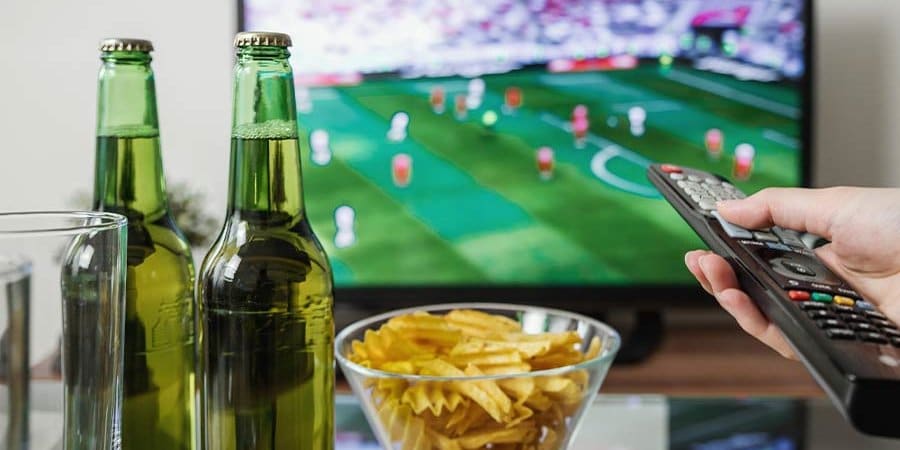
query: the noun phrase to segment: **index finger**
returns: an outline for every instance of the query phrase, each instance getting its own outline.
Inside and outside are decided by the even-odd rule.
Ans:
[[[719,213],[728,221],[750,229],[766,228],[775,225],[793,230],[809,232],[831,240],[831,224],[837,208],[841,203],[838,192],[833,189],[773,188],[766,188],[745,199],[721,201],[717,206]]]

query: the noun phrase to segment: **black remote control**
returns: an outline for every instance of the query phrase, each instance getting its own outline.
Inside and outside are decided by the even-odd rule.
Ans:
[[[722,177],[704,171],[668,164],[655,164],[648,169],[648,178],[709,247],[731,264],[741,285],[767,317],[780,329],[797,354],[848,420],[860,431],[874,435],[900,437],[900,417],[890,412],[900,401],[900,332],[896,326],[845,282],[826,267],[800,239],[796,231],[775,227],[763,230],[749,230],[723,220],[716,211],[716,201],[746,197],[743,193]],[[760,366],[759,374],[764,376],[766,368]]]

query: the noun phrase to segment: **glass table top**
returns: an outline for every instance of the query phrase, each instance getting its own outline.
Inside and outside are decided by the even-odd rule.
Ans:
[[[780,397],[758,398],[733,398],[711,397],[698,398],[668,397],[660,395],[608,395],[600,394],[592,406],[573,444],[573,450],[877,450],[900,450],[900,441],[868,437],[855,431],[825,398],[800,399]],[[379,448],[355,397],[349,393],[339,393],[336,398],[336,450],[373,450]],[[49,423],[61,420],[62,405],[58,403],[60,384],[55,382],[36,383],[32,395],[32,450],[61,449],[58,438],[41,431]]]
[[[572,446],[572,450],[837,450],[863,449],[870,450],[900,449],[900,442],[864,436],[852,429],[826,399],[760,398],[678,398],[655,395],[601,395],[593,405]],[[371,450],[380,449],[355,398],[349,394],[338,394],[336,404],[336,450]]]

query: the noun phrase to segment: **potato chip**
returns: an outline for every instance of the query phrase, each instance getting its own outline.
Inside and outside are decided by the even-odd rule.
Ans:
[[[434,444],[434,447],[439,450],[462,450],[462,447],[455,440],[448,437],[438,432],[431,429],[427,429],[426,432],[428,436]]]
[[[517,443],[526,442],[532,438],[528,435],[533,435],[537,433],[535,424],[528,422],[524,422],[515,427],[509,428],[491,428],[474,431],[458,438],[457,441],[463,449],[480,449],[490,444]]]
[[[516,350],[506,350],[501,352],[491,353],[480,353],[461,355],[450,355],[446,358],[457,367],[466,367],[470,365],[503,365],[518,364],[523,362],[521,355]]]
[[[534,370],[541,370],[557,368],[576,364],[584,360],[584,355],[575,349],[551,353],[550,353],[534,358],[533,358],[528,361]]]
[[[573,365],[598,356],[602,350],[602,342],[595,336],[585,349],[578,333],[571,331],[526,334],[514,319],[473,310],[454,310],[442,316],[419,312],[393,317],[377,330],[366,330],[362,341],[352,341],[348,359],[360,365],[398,374],[461,378],[482,376],[512,375],[506,378],[438,381],[409,381],[399,378],[369,378],[362,383],[370,392],[378,418],[391,438],[404,450],[556,450],[563,444],[570,418],[579,411],[591,382],[589,370],[579,369],[559,375],[532,377],[514,375]]]
[[[488,365],[478,365],[484,374],[489,375],[496,375],[511,374],[526,373],[531,371],[531,366],[526,363],[516,363],[512,364]]]
[[[499,380],[497,382],[498,386],[505,392],[516,399],[516,404],[523,404],[531,396],[535,389],[535,383],[533,378],[522,377]]]

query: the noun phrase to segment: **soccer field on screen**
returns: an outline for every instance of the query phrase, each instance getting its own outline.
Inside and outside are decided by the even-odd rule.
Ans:
[[[311,110],[300,114],[306,206],[313,227],[331,258],[337,285],[371,286],[414,285],[558,284],[562,285],[669,284],[687,282],[690,276],[682,263],[684,251],[704,246],[644,177],[646,168],[652,162],[669,162],[697,167],[731,177],[735,145],[749,143],[756,149],[751,176],[735,183],[749,194],[765,186],[790,186],[800,183],[800,105],[796,86],[739,80],[678,65],[667,67],[646,62],[630,70],[549,74],[543,67],[483,77],[486,89],[481,104],[460,119],[454,113],[454,96],[467,92],[468,80],[460,77],[396,80],[368,80],[357,86],[311,88]],[[327,164],[316,165],[310,157],[309,133],[320,128],[328,133],[331,158]],[[572,109],[580,103],[588,107],[589,131],[583,148],[576,147],[571,128]],[[402,152],[412,159],[412,172],[408,186],[395,186],[391,159]],[[335,211],[342,204],[353,208],[352,225],[341,227],[354,238],[337,246]],[[393,114],[402,111],[409,115],[408,137],[397,143],[386,138]],[[541,179],[535,158],[538,147],[552,147],[556,161],[551,179]],[[724,134],[724,150],[719,160],[709,156],[704,143],[705,133],[715,127]],[[520,88],[524,104],[513,112],[503,111],[504,91],[511,86]],[[629,124],[628,110],[636,105],[647,111],[643,134],[635,135]],[[428,96],[437,85],[446,92],[446,111],[435,114]],[[487,128],[481,119],[489,109],[497,114],[496,124]]]

